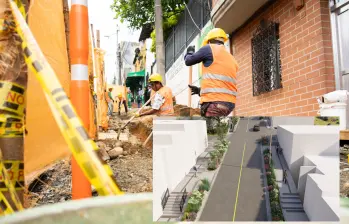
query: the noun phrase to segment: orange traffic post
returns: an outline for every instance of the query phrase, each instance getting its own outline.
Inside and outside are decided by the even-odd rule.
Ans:
[[[87,131],[89,126],[89,86],[88,67],[89,45],[89,33],[88,10],[87,0],[71,0],[70,23],[70,47],[71,69],[71,85],[70,89],[71,101],[76,110]],[[71,162],[72,172],[72,198],[75,199],[87,198],[92,196],[91,185],[74,158],[73,157]]]

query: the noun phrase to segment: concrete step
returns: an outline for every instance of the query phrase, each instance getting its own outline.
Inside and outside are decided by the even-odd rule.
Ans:
[[[279,198],[284,199],[299,199],[300,201],[299,196],[282,196]]]
[[[283,193],[280,195],[289,196],[298,196],[299,198],[299,194],[297,193]]]
[[[281,199],[280,203],[283,204],[301,204],[302,206],[302,202],[300,201],[282,201]]]
[[[306,212],[302,209],[286,209],[286,212],[291,213],[304,213]]]
[[[160,217],[160,219],[156,222],[169,222],[170,220],[170,218],[164,218]]]
[[[183,214],[179,211],[174,212],[168,211],[164,211],[163,215],[160,217],[165,218],[176,218],[181,216]]]
[[[302,204],[290,204],[284,205],[286,204],[282,205],[281,203],[281,207],[284,209],[302,209],[303,211],[303,207]]]

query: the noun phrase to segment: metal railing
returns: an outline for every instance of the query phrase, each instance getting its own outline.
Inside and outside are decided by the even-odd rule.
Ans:
[[[164,208],[165,210],[165,207],[167,203],[168,199],[170,195],[169,193],[169,189],[167,188],[163,197],[162,198],[162,202],[161,202],[163,210]]]
[[[186,201],[187,195],[186,189],[185,188],[181,199],[180,206],[180,211],[183,212],[183,208]]]
[[[165,42],[165,67],[167,71],[180,56],[186,48],[194,39],[198,35],[200,31],[196,26],[193,21],[194,20],[198,27],[202,29],[210,19],[210,14],[212,7],[212,0],[191,0],[187,5],[188,9],[186,7],[183,13],[177,24],[168,36]],[[189,9],[190,14],[189,16],[188,10]]]

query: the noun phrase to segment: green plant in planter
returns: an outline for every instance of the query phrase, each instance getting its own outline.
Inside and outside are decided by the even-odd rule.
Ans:
[[[206,178],[201,180],[201,184],[199,186],[199,190],[200,192],[205,191],[209,191],[210,189],[210,183],[208,179]]]
[[[269,155],[270,151],[268,147],[267,150],[266,148],[263,152],[263,155]]]
[[[219,158],[220,154],[221,153],[217,150],[214,150],[210,152],[209,151],[210,157],[213,161],[214,160],[217,158]]]
[[[265,135],[261,137],[260,142],[262,145],[268,145],[269,143],[269,139],[267,135]]]
[[[216,160],[214,160],[210,159],[208,163],[208,168],[206,169],[210,170],[214,170],[217,169],[217,164]]]

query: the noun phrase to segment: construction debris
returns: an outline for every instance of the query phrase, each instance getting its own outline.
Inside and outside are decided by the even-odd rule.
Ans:
[[[349,170],[348,157],[347,157],[349,154],[349,145],[344,145],[344,146],[340,148],[340,196],[343,197],[349,198]]]
[[[129,193],[152,192],[152,137],[145,147],[141,145],[147,138],[152,131],[152,126],[153,116],[147,116],[134,119],[130,124],[123,132],[123,139],[116,140],[117,133],[113,130],[104,133],[100,133],[100,139],[95,143],[98,145],[102,159],[108,163],[112,169],[115,177],[122,191]],[[71,176],[70,157],[57,162],[56,164],[45,170],[35,179],[28,183],[28,188],[29,192],[26,196],[26,206],[31,207],[71,200]],[[115,129],[123,125],[129,118],[126,116],[122,117],[114,117],[108,122],[111,129]],[[94,190],[93,196],[98,196]]]

